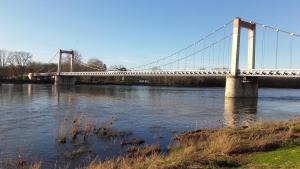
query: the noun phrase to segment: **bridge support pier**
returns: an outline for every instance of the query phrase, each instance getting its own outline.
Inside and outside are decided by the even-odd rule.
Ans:
[[[33,73],[29,73],[28,78],[30,79],[28,80],[35,81],[38,79],[34,76],[33,77]]]
[[[235,18],[233,22],[232,46],[231,67],[231,75],[226,77],[225,97],[230,98],[256,98],[258,95],[258,78],[256,77],[243,77],[238,74],[240,74],[239,65],[240,43],[241,28],[245,28],[248,29],[248,71],[251,72],[254,68],[255,70],[255,44],[256,28],[256,24],[251,22],[244,21],[239,18]]]
[[[256,77],[251,77],[233,76],[227,76],[226,78],[225,97],[230,98],[257,98],[258,96],[258,78]]]
[[[62,76],[56,75],[55,78],[55,85],[75,85],[76,79],[75,77],[67,76]]]

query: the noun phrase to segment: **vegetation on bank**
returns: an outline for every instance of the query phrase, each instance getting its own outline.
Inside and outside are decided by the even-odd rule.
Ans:
[[[165,156],[154,151],[151,153],[139,154],[133,157],[129,156],[120,157],[117,159],[105,161],[94,161],[85,169],[95,169],[144,168],[165,168],[169,169],[186,168],[300,168],[300,161],[299,157],[300,153],[300,119],[297,118],[290,121],[269,122],[259,123],[249,127],[214,129],[203,129],[195,131],[183,133],[174,139],[178,142],[171,147],[169,153]],[[145,150],[150,149],[146,145]]]
[[[300,168],[300,117],[287,121],[259,122],[250,126],[245,126],[238,128],[204,129],[182,133],[174,138],[174,142],[170,145],[168,154],[161,153],[158,145],[146,145],[142,146],[134,145],[130,147],[124,155],[114,159],[103,161],[97,159],[93,161],[85,167],[79,166],[78,169],[142,169],[150,168],[157,169],[200,168]],[[38,169],[42,168],[42,162],[38,162],[28,167],[31,169]]]
[[[14,82],[14,80],[19,81],[28,79],[27,77],[28,73],[37,73],[56,72],[57,68],[56,57],[57,55],[53,56],[48,62],[38,62],[33,59],[33,54],[29,52],[23,51],[12,51],[0,49],[0,82],[4,80]],[[74,50],[74,56],[75,60],[73,64],[73,71],[103,71],[107,70],[107,66],[101,60],[94,58],[90,58],[85,64],[83,61],[82,56],[78,51]],[[62,59],[62,71],[70,71],[70,57],[64,55]],[[127,69],[121,65],[112,65],[109,69],[117,70],[121,69],[122,70]]]
[[[300,146],[292,146],[290,147],[280,148],[276,150],[268,152],[258,153],[254,154],[249,157],[250,161],[249,164],[247,164],[245,168],[290,168],[288,169],[295,168],[300,168]]]

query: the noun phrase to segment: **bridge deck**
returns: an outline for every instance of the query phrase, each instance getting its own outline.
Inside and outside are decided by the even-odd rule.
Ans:
[[[171,70],[169,71],[119,71],[87,72],[61,72],[60,76],[100,76],[105,77],[132,76],[130,77],[139,76],[225,76],[230,75],[230,71],[224,70],[210,70],[212,71],[204,70],[184,70],[176,71]],[[258,76],[275,77],[300,77],[300,70],[255,70],[251,71],[240,71],[239,75],[242,76],[255,76],[260,77]],[[48,73],[33,73],[32,76],[37,77],[54,76],[58,74],[55,72],[50,72]]]

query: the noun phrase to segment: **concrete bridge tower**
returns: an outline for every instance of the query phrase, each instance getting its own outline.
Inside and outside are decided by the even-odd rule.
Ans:
[[[230,75],[226,77],[225,97],[232,98],[256,98],[258,95],[258,78],[256,77],[244,77],[240,76],[239,64],[240,42],[241,29],[244,28],[248,29],[248,71],[252,71],[255,67],[255,44],[256,28],[256,24],[251,22],[244,21],[239,18],[235,18],[233,24],[232,45],[231,68],[231,73]]]
[[[61,66],[62,54],[67,54],[71,55],[70,62],[70,72],[73,72],[74,70],[74,52],[73,50],[67,51],[68,50],[63,50],[59,49],[58,61],[58,65],[57,74],[55,76],[55,85],[74,85],[76,80],[76,78],[75,77],[63,76],[61,74],[62,67]]]

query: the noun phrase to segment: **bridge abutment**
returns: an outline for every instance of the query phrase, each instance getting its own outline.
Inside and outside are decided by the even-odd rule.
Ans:
[[[64,76],[56,75],[55,78],[55,85],[75,85],[76,79],[75,77],[69,76]]]
[[[257,98],[258,96],[258,78],[256,77],[251,77],[233,76],[227,76],[226,78],[225,97],[230,98]]]

